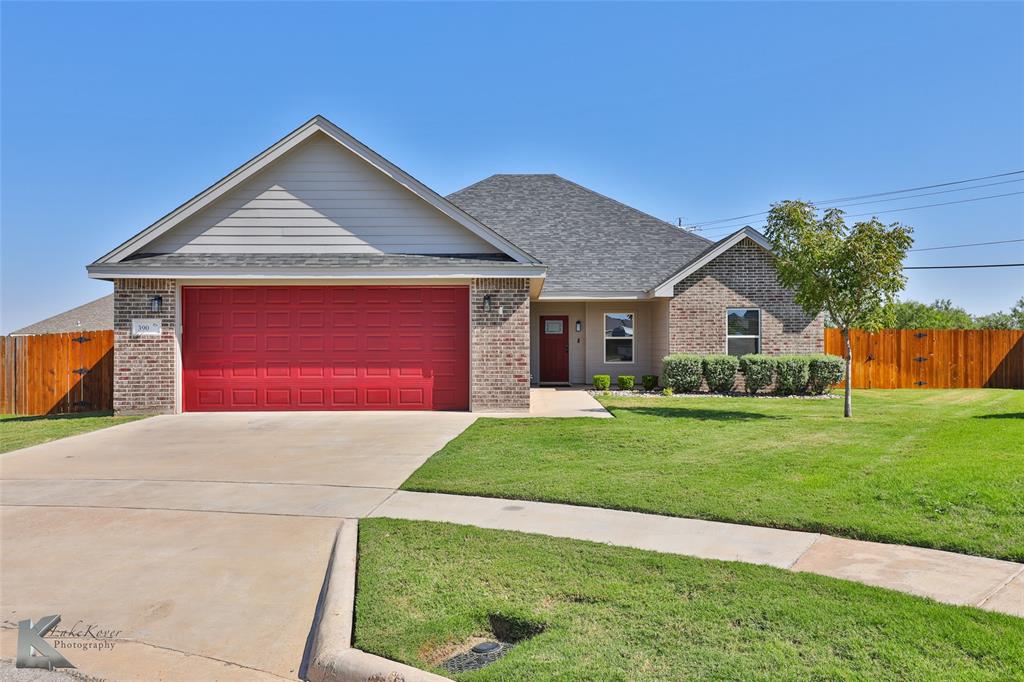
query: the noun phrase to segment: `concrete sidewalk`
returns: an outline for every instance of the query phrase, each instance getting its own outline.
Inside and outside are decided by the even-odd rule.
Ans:
[[[613,417],[588,391],[580,387],[531,387],[530,392],[530,408],[528,412],[474,412],[474,416],[485,418],[607,418]]]
[[[607,543],[667,553],[768,565],[795,571],[805,571],[927,597],[949,604],[974,606],[1024,618],[1024,564],[921,548],[842,539],[820,534],[577,506],[503,499],[397,491],[369,516],[446,522]]]

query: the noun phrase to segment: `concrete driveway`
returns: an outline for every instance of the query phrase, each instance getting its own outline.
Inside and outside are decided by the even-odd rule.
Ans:
[[[82,672],[104,679],[186,680],[295,680],[299,672],[339,518],[367,515],[432,454],[476,418],[465,413],[264,413],[260,414],[199,414],[156,417],[0,455],[0,606],[5,628],[0,635],[0,658],[14,658],[17,621],[61,614],[59,629],[70,629],[61,649]]]

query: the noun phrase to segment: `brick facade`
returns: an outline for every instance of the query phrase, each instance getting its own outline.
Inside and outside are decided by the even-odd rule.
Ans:
[[[174,280],[162,279],[117,279],[114,284],[114,409],[117,414],[169,413],[175,410],[175,383],[176,343],[175,339],[176,293]],[[133,318],[161,319],[161,336],[131,336],[131,322]],[[161,312],[151,312],[151,297],[162,296]]]
[[[669,313],[670,338],[669,349],[671,353],[721,354],[726,352],[726,308],[736,307],[757,308],[761,309],[761,352],[769,355],[819,353],[824,351],[823,316],[811,319],[793,299],[792,293],[778,283],[770,255],[750,239],[745,239],[675,286]]]
[[[529,280],[524,278],[481,278],[472,280],[470,288],[471,380],[471,405],[473,410],[528,410],[530,403],[530,326]],[[484,295],[491,295],[491,311],[484,311]]]

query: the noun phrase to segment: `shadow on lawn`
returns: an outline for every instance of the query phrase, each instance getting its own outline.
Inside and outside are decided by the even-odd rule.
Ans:
[[[767,415],[758,413],[732,410],[722,410],[676,407],[653,407],[649,406],[627,407],[616,406],[612,408],[613,413],[628,413],[674,419],[688,419],[722,421],[747,421],[769,419],[774,420],[789,419],[785,416]]]
[[[15,422],[23,422],[46,421],[68,420],[112,416],[113,411],[98,411],[96,412],[88,412],[60,414],[25,416],[5,416],[0,419],[0,423]]]
[[[973,418],[982,419],[1024,419],[1024,412],[1020,412],[1016,413],[1002,413],[982,415],[977,415]]]

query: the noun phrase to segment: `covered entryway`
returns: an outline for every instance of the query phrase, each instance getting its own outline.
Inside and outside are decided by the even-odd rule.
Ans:
[[[466,410],[469,406],[469,319],[468,287],[434,286],[200,286],[182,288],[182,361],[183,407],[185,411],[369,410]]]

